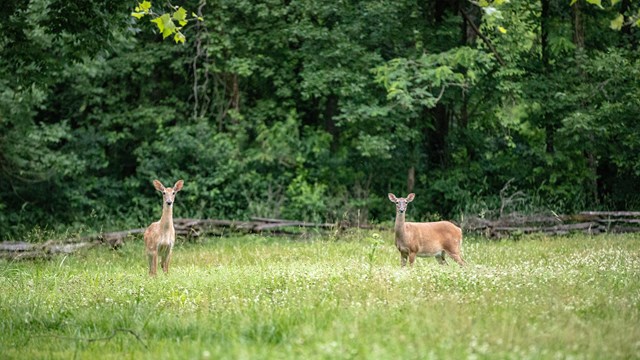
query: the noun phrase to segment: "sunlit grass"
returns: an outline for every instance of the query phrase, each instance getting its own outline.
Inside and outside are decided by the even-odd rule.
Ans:
[[[634,358],[640,351],[640,237],[636,235],[575,236],[551,238],[530,235],[518,241],[493,241],[467,238],[462,249],[469,266],[462,269],[449,259],[450,266],[442,267],[433,259],[419,259],[414,270],[401,269],[391,234],[356,233],[342,238],[330,237],[303,241],[255,236],[207,239],[195,244],[180,243],[175,250],[170,274],[149,279],[141,242],[129,242],[119,252],[101,248],[44,262],[0,262],[0,332],[0,353],[7,358],[195,358],[438,358]]]

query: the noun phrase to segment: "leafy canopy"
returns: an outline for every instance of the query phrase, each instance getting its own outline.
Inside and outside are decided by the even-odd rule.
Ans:
[[[163,40],[172,35],[175,42],[184,44],[186,40],[186,36],[182,32],[183,27],[187,25],[189,21],[204,21],[203,17],[199,16],[192,11],[190,19],[187,15],[187,11],[184,7],[167,5],[168,11],[163,13],[159,12],[155,12],[152,8],[152,3],[146,0],[137,5],[131,15],[138,20],[139,20],[146,16],[152,17],[151,18],[150,22],[156,24],[159,32],[163,36]],[[175,22],[179,23],[177,26]]]

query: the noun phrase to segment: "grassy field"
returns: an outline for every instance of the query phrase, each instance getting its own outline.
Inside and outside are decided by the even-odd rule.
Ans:
[[[569,236],[561,237],[526,236],[518,241],[495,241],[467,238],[462,249],[469,266],[462,269],[449,259],[449,266],[441,266],[433,259],[418,259],[414,270],[401,269],[391,233],[363,232],[336,239],[328,237],[302,241],[256,236],[210,238],[195,244],[178,244],[174,251],[171,274],[149,279],[141,241],[130,242],[118,252],[99,247],[84,253],[40,262],[0,262],[0,357],[6,359],[152,359],[261,358],[332,359],[355,358],[378,359],[591,359],[638,358],[640,354],[640,235]]]

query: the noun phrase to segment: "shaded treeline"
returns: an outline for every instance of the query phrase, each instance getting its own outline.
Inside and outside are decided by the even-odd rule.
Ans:
[[[549,209],[564,213],[587,209],[639,210],[640,158],[640,64],[638,56],[637,4],[624,0],[602,10],[583,1],[519,0],[471,3],[466,1],[268,1],[223,0],[180,4],[206,19],[185,28],[186,45],[176,45],[158,35],[148,20],[137,21],[129,15],[135,4],[106,1],[16,0],[3,3],[3,38],[0,44],[0,236],[3,240],[35,228],[106,229],[144,226],[159,215],[160,201],[150,182],[156,178],[169,183],[184,178],[184,191],[176,206],[176,216],[242,220],[254,216],[332,222],[339,220],[358,222],[393,220],[394,211],[385,194],[416,192],[413,215],[416,219],[449,218],[466,214],[490,214],[506,204],[516,211]],[[622,14],[620,30],[609,27]]]

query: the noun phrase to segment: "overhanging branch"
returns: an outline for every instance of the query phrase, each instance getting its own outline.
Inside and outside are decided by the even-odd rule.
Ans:
[[[492,52],[501,66],[506,66],[506,64],[489,39],[485,35],[481,33],[479,29],[466,12],[461,8],[459,10],[465,21],[469,24],[472,29],[483,41]]]

